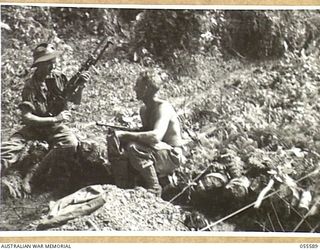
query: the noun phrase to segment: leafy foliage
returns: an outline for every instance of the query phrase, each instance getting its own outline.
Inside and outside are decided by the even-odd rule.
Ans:
[[[225,16],[226,20],[225,24],[225,28],[222,33],[222,41],[221,45],[231,54],[254,59],[276,57],[282,56],[287,51],[300,51],[309,47],[311,40],[317,40],[315,33],[319,26],[314,24],[319,22],[319,16],[315,15],[315,12],[305,11],[264,11],[239,11],[226,11]]]
[[[20,94],[32,60],[32,49],[37,43],[50,40],[64,53],[58,66],[70,78],[104,34],[115,37],[116,46],[105,55],[92,73],[91,83],[86,87],[81,106],[72,106],[73,120],[69,125],[84,143],[83,157],[90,159],[79,172],[80,177],[90,176],[89,184],[95,178],[92,169],[98,166],[103,167],[103,152],[90,150],[90,138],[103,145],[106,132],[101,128],[89,126],[90,122],[103,119],[117,123],[129,121],[138,126],[138,103],[134,102],[132,85],[141,70],[151,67],[160,71],[165,80],[160,95],[171,100],[181,117],[186,136],[194,139],[187,147],[187,162],[170,177],[174,192],[186,190],[175,202],[185,203],[205,212],[210,218],[219,219],[254,201],[272,179],[275,183],[270,190],[279,193],[264,201],[259,209],[250,210],[231,221],[239,226],[238,230],[281,231],[316,231],[320,229],[314,223],[319,217],[319,174],[307,175],[319,166],[319,83],[320,77],[317,23],[319,11],[235,11],[145,10],[11,6],[2,6],[2,22],[8,26],[3,26],[1,71],[2,87],[2,139],[7,138],[20,127],[16,106],[20,101]],[[300,210],[299,203],[306,198],[309,191],[312,199],[307,206],[312,213]],[[247,61],[253,58],[275,58],[270,61]],[[296,186],[289,182],[290,178],[296,181]],[[247,222],[248,214],[252,220]],[[293,197],[298,200],[294,205]],[[98,158],[97,162],[91,160]]]

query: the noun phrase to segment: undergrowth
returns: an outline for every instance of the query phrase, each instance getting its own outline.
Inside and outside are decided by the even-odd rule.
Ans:
[[[68,124],[83,140],[92,139],[104,143],[106,132],[103,128],[90,125],[93,121],[104,120],[116,123],[125,121],[139,126],[138,109],[140,104],[136,102],[132,87],[140,71],[151,67],[159,71],[164,80],[160,96],[169,99],[175,107],[180,116],[185,137],[191,140],[185,147],[187,162],[169,178],[171,187],[166,198],[170,200],[179,194],[172,202],[189,206],[204,213],[206,218],[200,216],[198,230],[213,230],[207,226],[220,219],[224,222],[233,222],[237,227],[233,230],[248,231],[295,231],[318,232],[320,192],[319,171],[309,176],[314,170],[319,170],[320,151],[319,134],[319,88],[320,74],[319,51],[315,48],[307,53],[302,49],[305,39],[291,49],[283,43],[295,23],[301,27],[303,21],[289,22],[288,30],[268,42],[261,54],[270,53],[272,43],[277,43],[277,51],[282,49],[283,58],[253,61],[234,51],[238,48],[243,53],[247,47],[232,47],[234,43],[219,33],[215,38],[211,32],[218,32],[226,21],[222,12],[204,12],[203,19],[213,18],[212,25],[196,27],[201,49],[190,52],[185,48],[170,46],[170,56],[166,57],[166,64],[149,54],[155,49],[148,37],[154,34],[142,33],[146,39],[139,49],[143,53],[137,55],[138,47],[134,47],[128,40],[133,34],[119,19],[125,41],[121,46],[121,54],[117,47],[111,48],[91,72],[92,76],[86,87],[81,105],[70,107],[74,119]],[[23,18],[31,9],[24,8],[15,10],[12,17],[21,20],[13,32],[5,31],[2,42],[6,49],[2,49],[1,74],[2,84],[1,113],[2,140],[6,139],[21,126],[17,106],[21,99],[20,95],[26,78],[31,73],[32,51],[34,45],[44,39],[50,39],[63,53],[56,70],[62,70],[70,79],[101,39],[101,31],[76,33],[74,37],[67,35],[72,22],[58,33],[49,25],[45,25],[47,9],[37,12],[36,18]],[[273,180],[269,192],[275,194],[262,201],[258,208],[252,208],[262,190]],[[259,12],[268,22],[276,19],[273,28],[281,29],[275,14]],[[166,25],[179,25],[174,12],[170,12]],[[34,35],[33,39],[16,33],[20,26]],[[89,30],[94,19],[90,9],[87,15],[90,25],[81,27],[81,31]],[[222,47],[224,40],[233,52],[231,56]],[[116,32],[117,24],[112,24],[108,33]],[[304,34],[298,34],[291,40],[298,41]],[[117,12],[105,14],[105,21]],[[245,31],[254,37],[254,28]],[[228,28],[235,32],[234,25],[230,22]],[[255,46],[258,51],[264,42]],[[142,45],[149,46],[147,53]],[[41,26],[42,36],[37,35]],[[179,41],[184,42],[185,37],[181,36]],[[140,41],[138,36],[131,42]],[[68,9],[67,13],[78,14]],[[143,18],[153,18],[149,14]],[[251,14],[253,24],[255,15]]]

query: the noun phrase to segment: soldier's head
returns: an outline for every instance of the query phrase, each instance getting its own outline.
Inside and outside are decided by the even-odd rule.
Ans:
[[[134,89],[136,93],[136,96],[138,100],[143,100],[147,98],[151,98],[157,93],[161,86],[162,80],[160,76],[160,75],[153,71],[143,71],[145,72],[141,72],[136,82]]]
[[[33,63],[31,67],[35,67],[41,70],[45,74],[49,74],[53,68],[54,63],[55,65],[56,59],[61,53],[60,51],[56,51],[53,45],[51,44],[45,43],[41,43],[34,49],[33,54]]]

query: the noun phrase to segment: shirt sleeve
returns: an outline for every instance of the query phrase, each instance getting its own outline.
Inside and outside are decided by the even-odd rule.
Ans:
[[[20,110],[24,109],[24,110],[28,109],[31,112],[35,112],[34,99],[34,94],[31,87],[28,86],[28,83],[27,83],[22,92],[22,101],[18,106],[18,107]]]
[[[65,90],[68,84],[68,80],[66,76],[65,75],[61,73],[61,74],[58,75],[58,80],[56,82],[57,86],[60,90],[62,92]]]
[[[74,92],[69,96],[69,101],[70,101],[77,105],[80,105],[82,99],[82,95],[84,87],[84,86],[79,85],[81,86],[78,86]],[[72,77],[68,83],[74,81],[77,76],[73,76],[75,77]]]

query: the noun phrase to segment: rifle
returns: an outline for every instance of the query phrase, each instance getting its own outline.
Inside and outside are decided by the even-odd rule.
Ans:
[[[80,85],[81,81],[79,81],[81,72],[86,71],[92,66],[96,65],[96,64],[101,58],[104,52],[109,46],[110,44],[114,44],[111,41],[107,40],[107,37],[104,37],[104,38],[98,45],[95,49],[93,53],[90,54],[88,58],[78,71],[70,80],[67,86],[63,92],[63,96],[67,98],[71,96],[77,89]]]
[[[96,125],[99,126],[107,127],[108,129],[115,130],[119,130],[133,132],[137,132],[142,130],[140,129],[129,128],[127,127],[114,125],[106,123],[98,122],[96,122]]]

